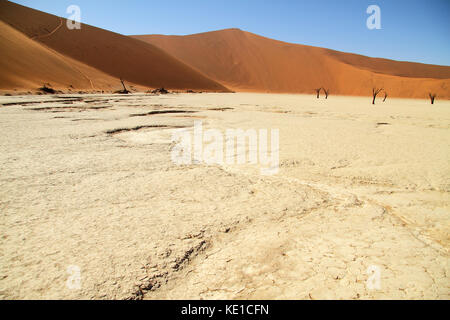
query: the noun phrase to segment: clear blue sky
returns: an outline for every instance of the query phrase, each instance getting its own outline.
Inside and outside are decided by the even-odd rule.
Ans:
[[[443,65],[450,66],[450,0],[267,0],[78,0],[13,0],[17,3],[60,16],[69,17],[65,9],[72,4],[78,5],[82,11],[82,22],[126,35],[143,34],[169,34],[182,35],[229,28],[238,28],[271,38],[289,42],[323,47],[370,56]],[[367,6],[377,4],[381,9],[382,30],[369,30],[366,26],[366,21],[369,16],[366,12]]]

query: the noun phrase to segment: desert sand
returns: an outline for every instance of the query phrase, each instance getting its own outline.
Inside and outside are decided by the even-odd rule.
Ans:
[[[0,75],[0,83],[3,89],[16,89],[35,90],[43,85],[49,82],[54,89],[73,90],[79,89],[88,90],[104,89],[115,90],[120,89],[120,83],[117,79],[88,66],[60,54],[27,37],[5,23],[0,21],[0,41],[2,48],[2,58],[0,61],[0,67],[2,71]]]
[[[127,82],[131,91],[146,92],[151,89],[164,87],[173,90],[213,92],[313,93],[316,88],[323,87],[335,95],[370,96],[373,88],[384,88],[390,97],[426,99],[430,93],[437,95],[438,99],[450,99],[450,67],[388,60],[335,51],[328,49],[288,43],[267,38],[237,29],[230,29],[184,36],[143,35],[139,36],[126,36],[84,24],[80,30],[67,28],[67,19],[31,9],[5,0],[0,0],[0,49],[2,53],[0,81],[0,90],[7,93],[34,92],[48,82],[53,88],[67,93],[80,92],[112,92],[121,89],[120,77]]]
[[[146,35],[134,36],[134,38],[156,45],[170,54],[231,89],[237,91],[284,93],[312,93],[314,88],[324,87],[331,90],[332,94],[364,96],[370,95],[373,87],[383,88],[393,97],[425,99],[430,91],[442,98],[450,99],[450,67],[395,61],[384,59],[372,58],[321,48],[283,42],[267,38],[248,32],[237,29],[223,30],[184,36]]]
[[[369,98],[339,97],[317,100],[312,95],[238,94],[212,94],[131,95],[83,95],[0,97],[0,235],[0,299],[303,299],[450,299],[449,263],[450,189],[450,102],[440,100],[432,107],[427,100],[390,99],[373,107]],[[272,176],[262,176],[256,165],[208,165],[201,163],[177,167],[171,160],[172,132],[182,126],[188,130],[200,119],[205,128],[280,129],[280,172]],[[70,265],[79,267],[81,283],[79,290],[67,287]],[[372,291],[367,285],[368,269],[374,266],[380,271],[380,287]]]
[[[229,92],[227,88],[203,75],[155,46],[129,37],[83,24],[80,30],[71,30],[66,27],[66,19],[28,8],[5,0],[0,0],[0,20],[4,22],[2,26],[2,40],[0,44],[0,51],[6,54],[1,66],[7,66],[0,76],[0,89],[36,89],[48,81],[53,87],[67,91],[70,88],[104,90],[121,89],[120,77],[132,84],[146,88],[158,88],[163,87],[180,90],[185,89],[208,91]],[[55,65],[52,69],[38,68],[49,64],[42,64],[44,59],[48,60],[55,59]],[[88,65],[90,72],[82,72]],[[4,24],[16,30],[7,30]],[[23,68],[28,65],[33,65],[33,68]],[[65,62],[66,66],[56,67]],[[30,46],[35,51],[27,50]],[[82,65],[81,70],[76,65]],[[13,59],[9,56],[14,53]]]

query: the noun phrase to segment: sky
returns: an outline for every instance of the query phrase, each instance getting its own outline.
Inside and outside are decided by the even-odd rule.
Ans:
[[[328,48],[341,51],[361,54],[367,56],[450,66],[450,0],[267,0],[110,0],[12,0],[17,3],[60,16],[68,18],[67,8],[71,5],[78,5],[81,10],[81,22],[126,35],[157,34],[184,35],[231,28],[237,28],[270,38],[288,42]],[[381,13],[381,29],[368,30],[367,20],[371,15],[366,12],[369,5],[378,5]]]

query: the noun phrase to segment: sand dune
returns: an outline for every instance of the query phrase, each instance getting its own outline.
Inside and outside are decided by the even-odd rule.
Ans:
[[[132,38],[83,24],[80,30],[68,30],[65,19],[5,1],[0,1],[0,20],[16,29],[32,39],[59,53],[107,74],[116,79],[121,77],[130,82],[140,85],[153,88],[163,86],[170,89],[189,89],[211,91],[228,91],[225,87],[208,78],[154,46]],[[34,64],[26,50],[16,50],[27,45],[18,43],[15,51],[15,59],[7,62],[15,61],[16,66],[11,67],[9,74],[3,75],[5,80],[17,77],[13,71],[27,64]],[[39,79],[43,71],[36,71],[34,67],[29,73],[21,74],[20,78],[34,78]],[[52,82],[59,83],[67,83],[66,79],[59,78],[57,70],[49,70],[48,74],[53,75]],[[2,81],[2,87],[10,87],[14,84]],[[7,51],[6,43],[2,41],[2,52]],[[30,47],[30,42],[22,38],[22,42],[27,42]],[[61,60],[55,58],[55,62]]]
[[[450,98],[450,67],[377,59],[320,48],[282,42],[266,38],[237,29],[229,29],[186,36],[173,36],[153,35],[135,36],[133,37],[158,46],[174,56],[228,87],[240,91],[306,93],[312,92],[314,88],[324,86],[330,88],[332,93],[350,95],[370,95],[373,86],[386,88],[390,96],[418,98],[425,98],[430,91],[435,92],[442,98]]]
[[[68,30],[65,19],[15,4],[4,0],[0,0],[0,16],[3,40],[0,45],[4,56],[0,89],[22,88],[33,89],[48,81],[55,87],[61,88],[100,89],[112,90],[120,88],[119,77],[143,90],[163,86],[170,89],[186,89],[226,92],[230,90],[281,93],[312,93],[314,88],[325,87],[333,94],[346,95],[370,95],[373,87],[384,87],[391,97],[426,98],[429,92],[437,93],[438,98],[450,99],[450,67],[377,59],[320,48],[282,42],[266,38],[237,29],[231,29],[186,36],[166,36],[156,35],[128,37],[84,24],[80,30]]]
[[[26,36],[8,25],[0,21],[0,36],[2,47],[2,59],[0,61],[0,67],[2,71],[0,75],[0,88],[5,89],[35,89],[42,86],[45,83],[51,83],[52,87],[56,89],[65,89],[69,88],[74,89],[87,90],[105,88],[118,80],[102,72],[64,56],[30,39]],[[109,89],[115,88],[112,84]]]

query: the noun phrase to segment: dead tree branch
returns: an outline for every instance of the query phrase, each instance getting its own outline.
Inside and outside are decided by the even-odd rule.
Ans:
[[[434,104],[436,96],[436,94],[429,93],[429,95],[431,102],[432,106]]]
[[[132,92],[128,91],[123,80],[121,79],[123,78],[120,78],[121,84],[122,82],[123,90],[116,91],[116,93],[123,94],[128,94]]]
[[[372,104],[375,105],[376,98],[379,93],[385,89],[381,88],[373,88],[372,93],[373,91],[373,99]]]
[[[320,97],[320,93],[322,89],[323,88],[317,88],[319,89],[314,89],[317,94],[317,99],[321,98]]]

